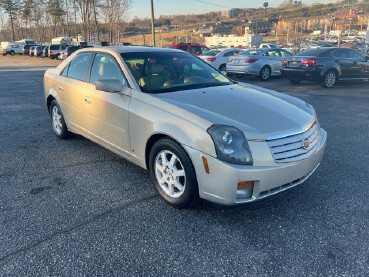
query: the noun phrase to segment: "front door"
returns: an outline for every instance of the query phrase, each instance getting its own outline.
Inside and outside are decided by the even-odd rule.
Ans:
[[[97,53],[94,58],[88,82],[83,85],[82,92],[82,102],[84,117],[86,125],[85,129],[89,134],[99,141],[123,154],[129,153],[130,147],[128,128],[128,118],[130,98],[130,91],[121,69],[114,57],[109,54],[103,53]],[[110,80],[117,79],[122,83],[123,87],[121,93],[114,93],[97,90],[95,86],[96,81],[101,80]]]

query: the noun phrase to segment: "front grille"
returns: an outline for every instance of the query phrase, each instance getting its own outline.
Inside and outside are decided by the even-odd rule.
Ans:
[[[320,128],[318,123],[314,122],[311,127],[304,131],[300,133],[279,138],[268,140],[269,145],[275,162],[280,163],[294,162],[308,158],[317,148],[319,144],[320,136]],[[309,140],[309,145],[305,150],[304,145],[305,138]]]

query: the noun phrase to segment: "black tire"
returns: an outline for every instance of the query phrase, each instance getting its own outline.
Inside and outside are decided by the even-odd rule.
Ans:
[[[324,76],[322,81],[321,86],[325,88],[330,88],[334,86],[337,81],[337,75],[335,71],[333,70],[328,70]]]
[[[223,71],[226,72],[226,64],[222,64],[219,68],[219,71]]]
[[[55,56],[50,56],[50,59],[55,59]]]
[[[271,68],[268,66],[264,66],[260,71],[260,75],[259,75],[261,80],[263,81],[267,81],[270,78],[271,74]]]
[[[61,109],[56,100],[53,100],[50,105],[49,113],[53,129],[56,136],[61,139],[65,139],[69,137],[70,137],[71,133],[69,132],[65,122],[64,119],[63,113],[62,113]],[[59,133],[55,126],[53,120],[53,110],[55,106],[57,108],[59,112],[61,117],[60,120],[61,126],[61,130]]]
[[[12,49],[10,52],[11,57],[12,56],[16,55],[15,54],[15,53]]]
[[[302,81],[298,80],[289,80],[290,83],[295,85],[300,83]]]
[[[182,148],[180,144],[173,140],[168,138],[163,138],[165,139],[161,139],[154,144],[150,151],[149,160],[149,169],[150,177],[155,186],[156,189],[160,196],[168,203],[174,207],[179,209],[191,207],[195,205],[199,202],[199,196],[198,187],[195,169],[189,156],[186,151]],[[164,151],[168,151],[176,155],[185,173],[185,179],[184,191],[180,196],[176,198],[172,197],[165,192],[161,187],[157,179],[155,170],[156,170],[155,164],[157,157]]]

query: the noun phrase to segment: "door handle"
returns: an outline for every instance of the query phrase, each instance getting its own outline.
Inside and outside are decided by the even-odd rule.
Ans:
[[[60,85],[58,88],[60,91],[63,91],[63,86]]]
[[[91,102],[92,102],[90,97],[86,96],[85,95],[84,100],[87,104],[91,104]]]

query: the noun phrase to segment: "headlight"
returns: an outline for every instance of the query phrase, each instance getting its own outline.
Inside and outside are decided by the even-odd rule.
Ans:
[[[234,127],[219,125],[214,125],[208,129],[208,132],[212,138],[214,142],[218,159],[229,163],[247,165],[252,165],[253,161],[250,149],[248,144],[242,132]]]

